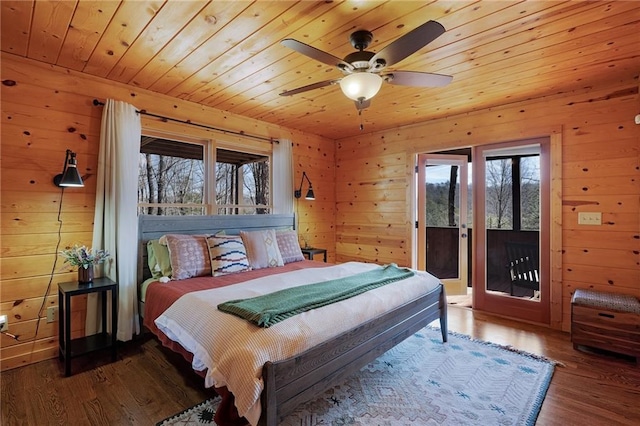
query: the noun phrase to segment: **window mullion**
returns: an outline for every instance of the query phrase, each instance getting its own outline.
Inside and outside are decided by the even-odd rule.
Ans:
[[[521,229],[521,184],[520,161],[520,157],[512,157],[512,210],[513,230],[520,231]]]
[[[216,150],[215,141],[211,140],[205,147],[205,156],[206,160],[205,165],[205,174],[206,178],[205,185],[205,195],[204,200],[206,214],[209,215],[217,214],[216,199],[216,174],[215,170],[216,166]]]

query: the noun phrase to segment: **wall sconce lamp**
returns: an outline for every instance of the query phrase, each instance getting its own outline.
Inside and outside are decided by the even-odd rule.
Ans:
[[[62,173],[55,176],[53,180],[54,184],[59,187],[85,187],[82,179],[78,172],[77,167],[76,153],[72,152],[71,150],[67,149],[66,154],[64,165]]]
[[[309,188],[306,194],[305,199],[308,200],[315,200],[315,196],[312,187],[312,185],[308,177],[304,171],[303,173],[300,186],[300,188],[299,189],[294,191],[294,195],[297,199],[301,198],[302,191],[302,187],[305,177],[309,185]]]

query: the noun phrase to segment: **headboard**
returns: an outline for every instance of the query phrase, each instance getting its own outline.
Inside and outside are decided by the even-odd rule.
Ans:
[[[273,214],[271,215],[221,215],[199,216],[168,216],[140,215],[138,227],[138,281],[141,282],[151,275],[148,267],[147,254],[147,242],[169,233],[178,234],[214,234],[223,230],[229,235],[237,235],[241,230],[250,231],[269,229],[294,229],[294,214]]]

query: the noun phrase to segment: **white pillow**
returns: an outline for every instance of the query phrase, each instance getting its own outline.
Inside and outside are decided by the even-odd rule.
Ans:
[[[251,232],[241,231],[240,234],[246,248],[249,264],[252,269],[259,269],[271,267],[285,266],[278,245],[275,230],[264,230],[262,231],[253,231]]]

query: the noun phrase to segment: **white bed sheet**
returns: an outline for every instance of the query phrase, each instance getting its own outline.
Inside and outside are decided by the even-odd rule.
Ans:
[[[350,262],[334,266],[282,273],[221,288],[195,292],[184,295],[154,321],[159,329],[172,340],[177,342],[194,355],[192,365],[195,370],[206,370],[205,386],[225,386],[234,394],[236,407],[240,415],[245,417],[253,425],[257,424],[261,414],[260,397],[263,388],[262,367],[266,361],[278,361],[289,358],[435,289],[440,285],[439,279],[425,272],[417,271],[415,276],[383,286],[346,300],[300,314],[267,328],[262,328],[236,316],[219,311],[217,305],[228,300],[254,297],[286,288],[344,277],[378,268],[375,264]]]

